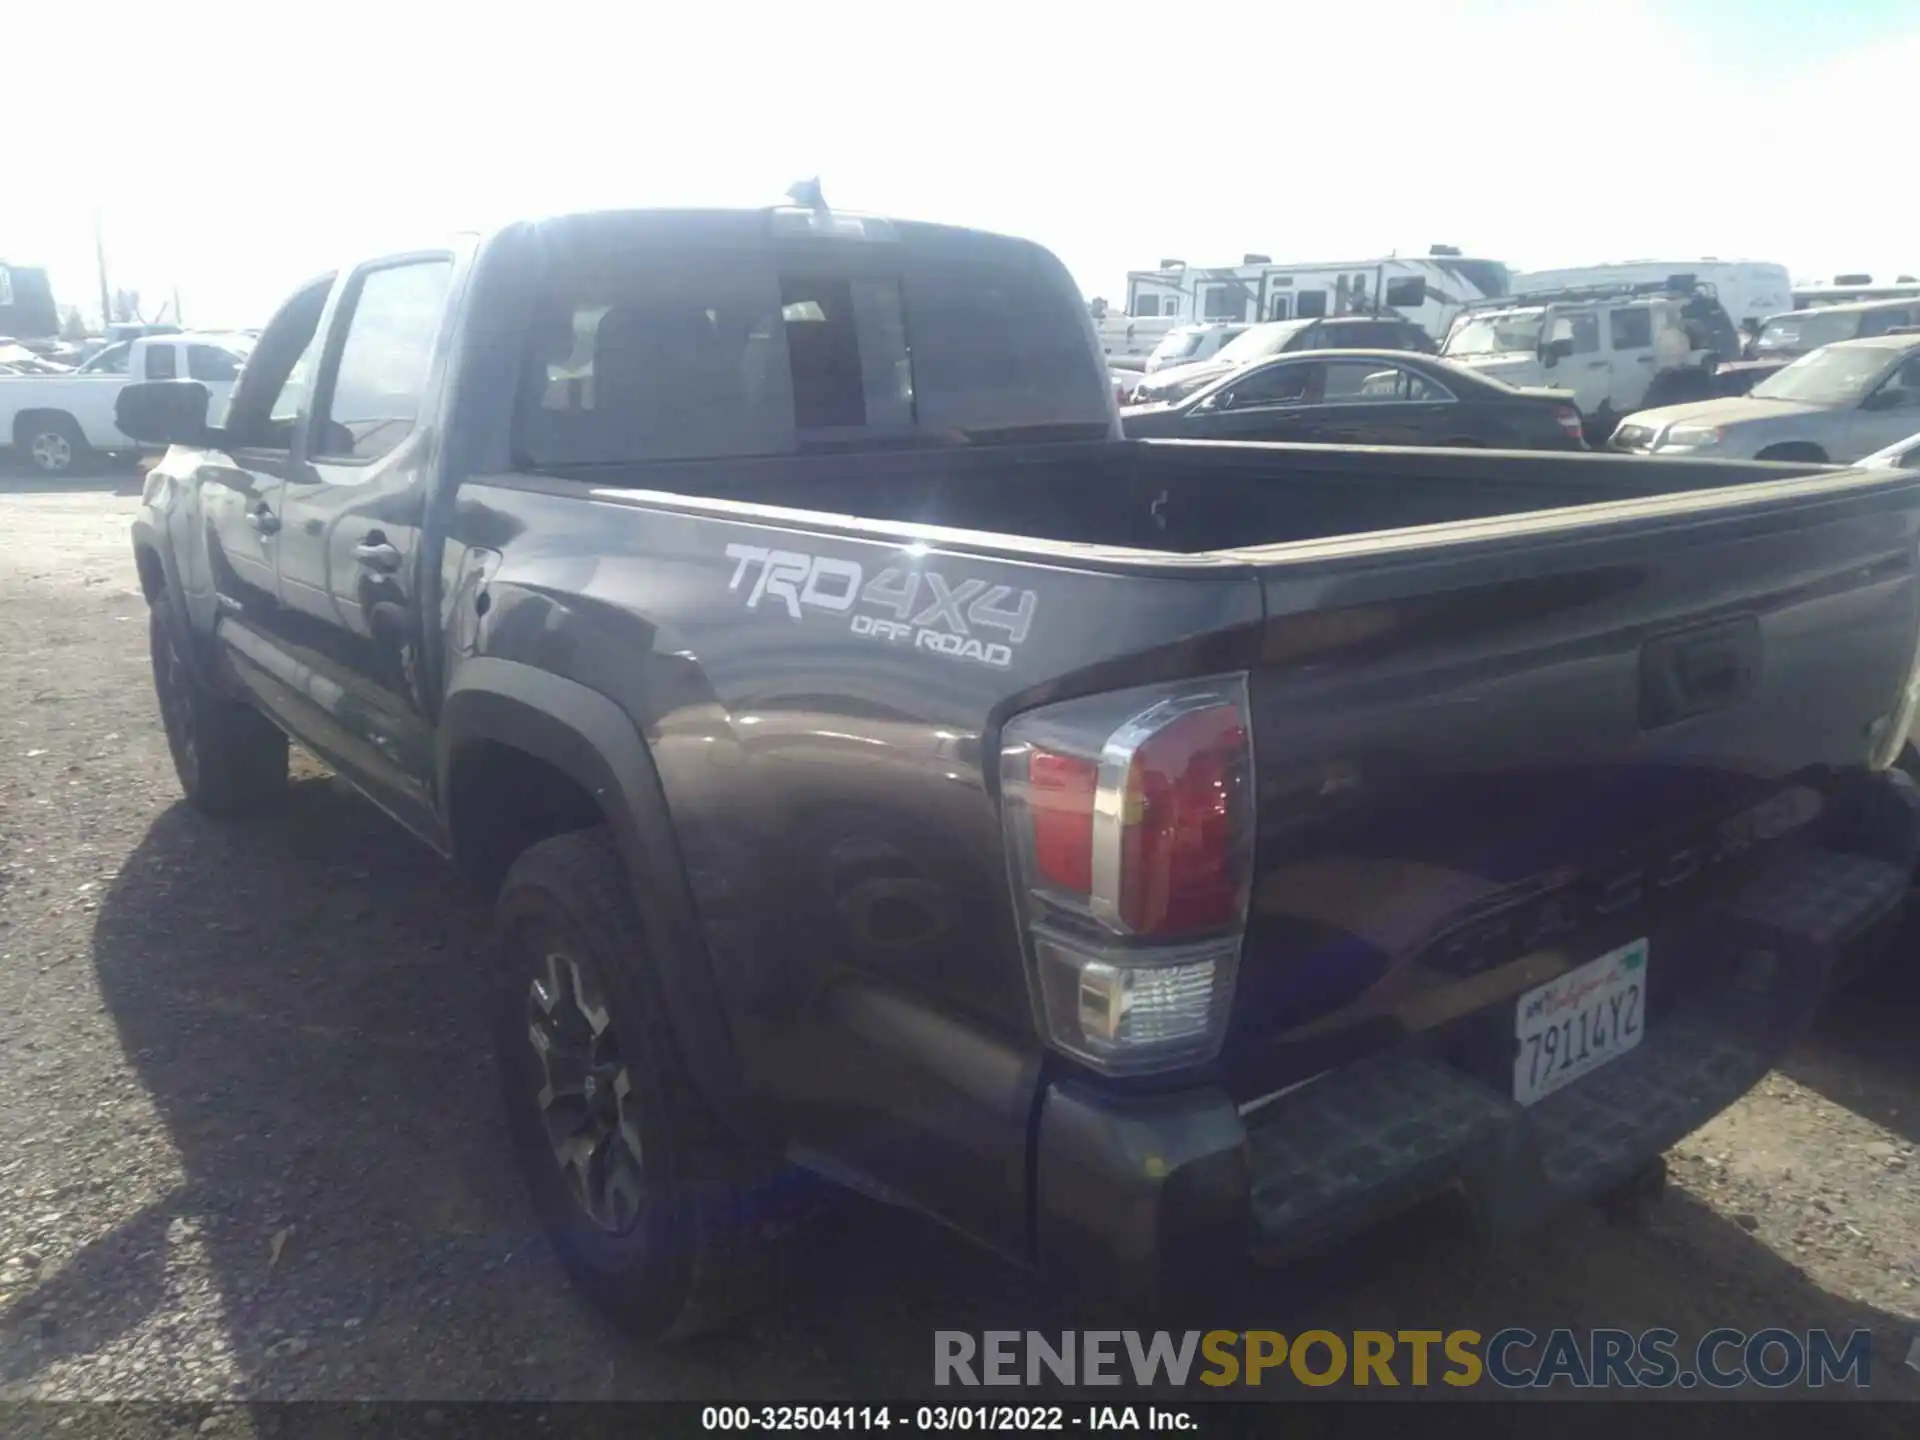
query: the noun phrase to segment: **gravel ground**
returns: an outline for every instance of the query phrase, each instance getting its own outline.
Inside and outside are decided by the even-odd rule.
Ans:
[[[133,485],[0,482],[0,1399],[695,1398],[868,1400],[929,1391],[933,1328],[1066,1327],[1086,1320],[1041,1285],[914,1217],[852,1203],[830,1215],[786,1294],[739,1332],[666,1352],[633,1347],[574,1298],[540,1237],[514,1171],[493,1085],[484,1012],[485,912],[437,859],[307,761],[282,818],[231,828],[205,823],[181,804],[149,690],[144,623],[126,536]],[[1274,1327],[1669,1326],[1689,1336],[1716,1326],[1875,1328],[1878,1393],[1920,1397],[1920,1379],[1898,1364],[1920,1313],[1920,962],[1842,996],[1791,1060],[1740,1106],[1678,1147],[1669,1196],[1642,1225],[1614,1228],[1584,1209],[1542,1236],[1484,1251],[1416,1221],[1275,1278],[1210,1323]]]

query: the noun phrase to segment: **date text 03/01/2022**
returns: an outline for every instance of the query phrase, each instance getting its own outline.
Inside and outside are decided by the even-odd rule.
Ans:
[[[1147,1431],[1165,1433],[1189,1432],[1199,1428],[1191,1413],[1183,1409],[1131,1405],[1044,1405],[794,1406],[709,1406],[702,1408],[702,1429],[709,1431],[889,1431],[897,1427],[909,1433],[1040,1431]]]

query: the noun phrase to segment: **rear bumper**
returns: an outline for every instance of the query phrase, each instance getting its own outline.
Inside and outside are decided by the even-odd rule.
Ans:
[[[1739,1098],[1772,1067],[1812,1017],[1831,978],[1884,947],[1901,912],[1912,869],[1893,856],[1812,851],[1778,859],[1700,923],[1725,951],[1724,982],[1695,991],[1654,1019],[1636,1050],[1529,1107],[1443,1060],[1400,1051],[1334,1071],[1242,1117],[1226,1093],[1210,1087],[1150,1098],[1116,1099],[1079,1084],[1058,1084],[1046,1094],[1038,1139],[1036,1239],[1042,1267],[1082,1285],[1150,1304],[1207,1286],[1252,1261],[1281,1261],[1444,1193],[1461,1198],[1484,1234],[1530,1228],[1566,1205],[1608,1190]]]

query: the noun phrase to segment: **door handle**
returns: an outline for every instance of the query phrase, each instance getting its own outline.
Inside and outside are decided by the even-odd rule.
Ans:
[[[384,574],[389,574],[399,570],[402,560],[401,552],[391,544],[384,541],[367,541],[356,545],[354,553],[359,564],[368,569]]]
[[[261,534],[269,536],[278,532],[281,527],[281,521],[278,515],[263,503],[248,513],[248,524]]]

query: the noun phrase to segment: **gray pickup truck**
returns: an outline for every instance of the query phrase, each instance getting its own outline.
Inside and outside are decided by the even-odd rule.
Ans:
[[[172,448],[149,476],[133,532],[161,713],[187,799],[213,817],[265,808],[286,786],[292,736],[498,899],[501,1075],[522,1162],[559,1254],[589,1295],[642,1335],[682,1336],[731,1314],[755,1292],[789,1178],[806,1172],[930,1214],[991,1249],[1070,1281],[1156,1302],[1446,1193],[1493,1233],[1638,1183],[1666,1147],[1740,1096],[1782,1053],[1835,973],[1885,936],[1916,858],[1912,789],[1891,765],[1916,709],[1920,475],[1622,457],[1124,441],[1088,314],[1059,263],[1032,244],[964,230],[787,209],[566,216],[364,261],[299,289],[260,336],[217,429],[192,381],[129,386],[117,413],[127,433]]]

